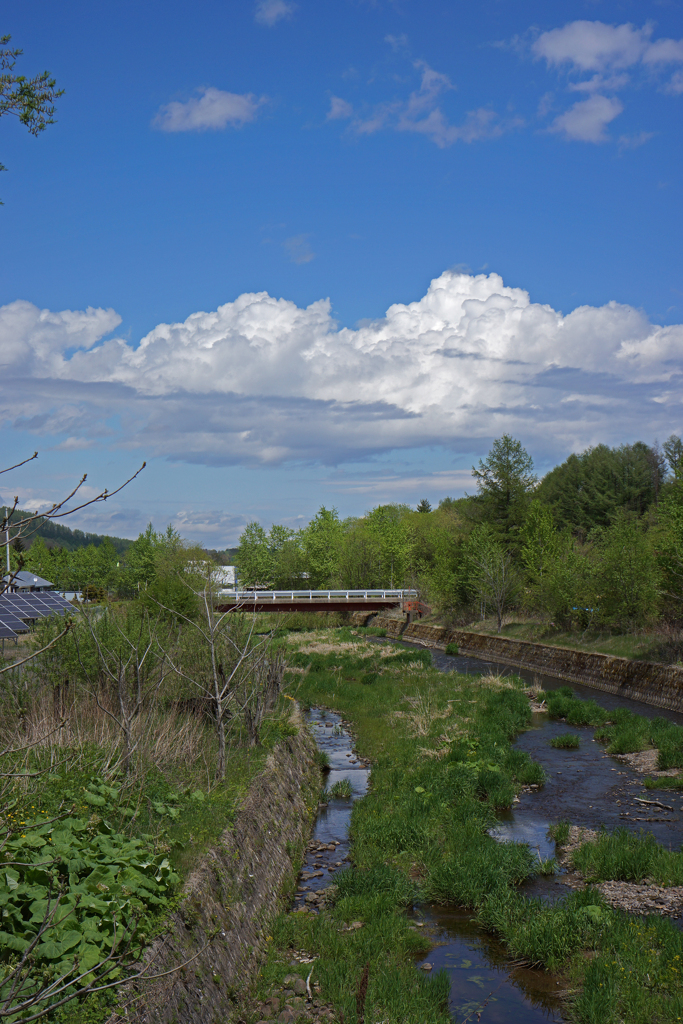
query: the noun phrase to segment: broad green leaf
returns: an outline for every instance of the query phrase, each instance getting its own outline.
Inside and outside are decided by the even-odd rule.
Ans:
[[[106,802],[105,798],[97,794],[93,793],[87,790],[83,795],[84,801],[90,805],[97,806],[104,806]]]

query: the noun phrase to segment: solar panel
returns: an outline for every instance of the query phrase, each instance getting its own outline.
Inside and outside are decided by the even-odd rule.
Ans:
[[[43,614],[50,614],[53,609],[52,606],[37,595],[29,595],[29,604]]]
[[[67,609],[72,608],[71,602],[62,597],[61,595],[53,593],[48,593],[50,594],[40,595],[49,602],[52,606]]]
[[[17,640],[17,633],[4,623],[0,620],[0,639],[12,639]]]
[[[0,621],[10,628],[18,632],[26,632],[28,628],[24,621],[15,615],[2,610],[0,613]]]
[[[0,595],[0,618],[10,616],[18,620],[32,620],[47,617],[53,614],[63,615],[71,607],[69,603],[59,595],[47,592],[37,593],[17,593]]]
[[[22,600],[12,601],[11,610],[22,618],[35,618],[36,615],[35,611],[29,603]]]

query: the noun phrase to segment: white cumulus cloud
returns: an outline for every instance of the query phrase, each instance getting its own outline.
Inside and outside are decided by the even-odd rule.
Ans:
[[[167,132],[222,130],[229,126],[237,128],[256,119],[260,106],[267,101],[265,96],[258,98],[253,93],[239,94],[223,91],[213,87],[206,87],[199,90],[200,95],[189,99],[185,102],[173,101],[161,107],[152,123],[154,127]]]
[[[419,301],[392,304],[383,318],[356,329],[337,328],[325,298],[305,308],[263,292],[244,294],[213,311],[194,313],[181,323],[159,324],[136,345],[120,338],[106,339],[117,319],[111,311],[49,313],[22,302],[0,308],[0,339],[14,336],[14,325],[20,324],[22,343],[13,348],[0,385],[0,422],[37,433],[51,434],[71,448],[83,437],[171,459],[208,464],[274,464],[305,459],[331,464],[359,461],[383,452],[438,444],[456,450],[470,450],[474,439],[488,439],[508,431],[554,458],[593,443],[663,436],[683,428],[683,326],[655,326],[637,309],[613,302],[601,307],[582,306],[565,315],[548,305],[531,302],[527,291],[506,286],[497,273],[474,275],[449,271],[436,278]]]
[[[629,24],[615,26],[596,21],[578,20],[541,34],[531,47],[535,57],[545,59],[548,64],[557,66],[567,64],[582,71],[601,71],[609,69],[630,67],[641,59],[648,48],[652,29],[650,24],[641,29]]]

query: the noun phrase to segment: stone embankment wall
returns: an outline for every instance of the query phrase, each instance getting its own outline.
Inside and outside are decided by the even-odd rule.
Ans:
[[[167,929],[148,950],[145,958],[153,961],[149,974],[162,974],[195,957],[186,967],[157,980],[136,983],[121,1001],[129,1006],[125,1019],[136,1024],[209,1024],[223,1020],[234,1005],[233,996],[244,991],[263,955],[270,922],[283,907],[288,888],[294,885],[298,866],[317,808],[321,776],[315,757],[315,744],[297,712],[293,718],[299,734],[282,740],[269,756],[263,772],[254,780],[232,826],[224,832],[218,844],[205,855],[184,886],[178,909],[169,918]],[[214,933],[216,937],[203,949]]]
[[[683,712],[683,667],[652,663],[505,638],[415,622],[405,626],[400,635],[402,639],[444,649],[448,643],[455,642],[462,654],[536,671],[543,674],[586,685],[656,706]],[[379,624],[375,618],[373,625]]]

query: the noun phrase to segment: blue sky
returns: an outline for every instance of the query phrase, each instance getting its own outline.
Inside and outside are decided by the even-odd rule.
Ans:
[[[52,500],[86,470],[89,487],[114,486],[146,457],[149,468],[116,502],[79,517],[79,526],[128,535],[172,520],[186,537],[220,547],[234,543],[247,520],[305,522],[322,502],[354,515],[377,502],[461,494],[474,460],[506,429],[526,443],[540,472],[587,444],[655,439],[682,432],[681,115],[683,100],[683,14],[680,3],[545,3],[327,0],[86,4],[67,1],[51,7],[5,2],[1,28],[25,51],[16,70],[29,74],[48,67],[64,90],[55,125],[34,140],[9,116],[0,121],[2,275],[0,285],[0,444],[7,453],[41,452],[39,463],[1,479],[0,503],[17,493],[27,507]]]

